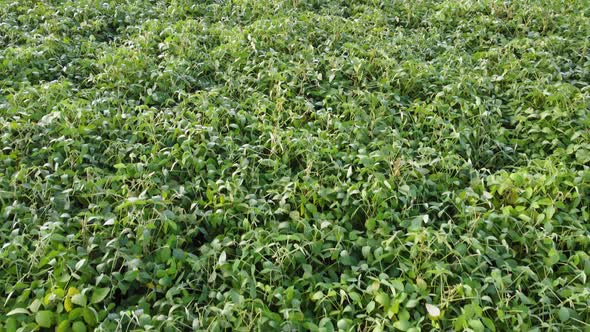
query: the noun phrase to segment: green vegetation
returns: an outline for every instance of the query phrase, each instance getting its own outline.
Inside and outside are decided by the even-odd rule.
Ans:
[[[475,331],[590,330],[590,3],[586,0],[551,1],[449,0],[382,1],[372,0],[168,0],[164,1],[74,0],[0,0],[0,331],[184,330],[239,331],[391,331],[470,330]]]

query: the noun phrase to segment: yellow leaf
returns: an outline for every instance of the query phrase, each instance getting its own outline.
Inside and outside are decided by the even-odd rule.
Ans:
[[[71,296],[70,298],[69,296],[65,298],[64,303],[64,309],[67,311],[65,312],[70,312],[73,308],[73,303],[72,305]]]
[[[79,294],[80,292],[77,288],[73,287],[71,287],[68,289],[67,296],[70,297],[74,295]]]
[[[51,299],[52,293],[47,293],[49,294],[46,294],[43,300],[44,305],[47,306],[48,306],[51,301]]]
[[[66,311],[67,312],[71,312],[69,311],[73,310],[73,304],[71,300],[71,298],[75,295],[80,294],[80,292],[77,288],[73,287],[70,287],[67,292],[67,294],[64,301],[64,308]]]

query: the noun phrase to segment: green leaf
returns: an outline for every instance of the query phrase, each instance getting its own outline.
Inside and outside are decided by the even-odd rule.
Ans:
[[[561,307],[559,310],[558,315],[561,322],[565,322],[569,320],[570,316],[570,313],[568,309],[564,307]]]
[[[93,304],[98,303],[104,300],[108,294],[109,294],[110,290],[109,288],[95,288],[91,297],[91,298],[90,302]]]
[[[67,320],[63,320],[65,321],[60,322],[56,328],[55,332],[66,332],[68,331],[70,327],[70,322]]]
[[[582,149],[581,149],[576,152],[576,157],[577,161],[583,164],[586,164],[590,163],[590,150]]]
[[[397,330],[406,331],[412,326],[408,320],[399,320],[395,322],[394,321],[393,325]]]
[[[82,259],[80,260],[76,263],[75,268],[76,270],[80,270],[85,264],[86,263],[86,259]]]
[[[482,318],[484,324],[490,331],[495,332],[496,332],[496,328],[493,321],[489,318],[485,317]]]
[[[315,301],[317,301],[323,298],[324,296],[323,292],[322,291],[318,291],[312,295],[311,299]]]
[[[5,327],[6,332],[16,332],[17,328],[17,321],[14,317],[10,317],[6,320]]]
[[[145,327],[153,324],[152,319],[149,315],[143,314],[138,319],[140,327]]]
[[[370,218],[365,221],[365,226],[367,230],[368,231],[372,231],[374,230],[376,226],[376,222],[374,218]]]
[[[77,321],[72,324],[72,331],[75,332],[85,332],[87,331],[86,326],[83,322]]]
[[[50,311],[38,311],[35,317],[35,320],[40,327],[49,328],[52,326],[52,322],[54,314]]]
[[[92,327],[96,326],[97,322],[97,320],[95,312],[90,308],[84,308],[83,311],[82,315],[84,320],[88,326]]]
[[[82,317],[83,310],[82,310],[83,308],[78,307],[69,312],[68,317],[69,320],[72,321],[76,320],[81,317]]]
[[[27,309],[23,308],[16,308],[5,314],[8,316],[16,315],[21,314],[31,315],[30,314],[30,313]]]
[[[34,313],[36,313],[40,308],[42,304],[42,303],[39,299],[35,299],[29,306],[30,311]]]
[[[468,321],[468,325],[476,332],[483,332],[485,329],[483,324],[480,320],[474,319],[472,319]]]
[[[367,305],[366,309],[367,313],[371,313],[375,308],[376,304],[375,301],[370,301]]]
[[[546,260],[547,265],[551,266],[554,265],[559,262],[560,258],[559,252],[554,248],[551,248],[548,253]]]
[[[87,304],[87,297],[84,295],[80,293],[78,294],[76,294],[71,297],[71,302],[80,306],[85,307]]]
[[[407,302],[405,307],[408,308],[413,308],[417,306],[419,302],[417,299],[412,299]]]
[[[382,306],[386,308],[389,306],[390,299],[388,295],[389,294],[387,294],[383,292],[379,292],[376,296],[374,300]]]

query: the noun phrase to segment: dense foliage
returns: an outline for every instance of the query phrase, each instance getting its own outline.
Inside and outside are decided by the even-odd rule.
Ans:
[[[416,0],[412,1],[342,0],[152,0],[0,0],[0,330],[192,330],[428,331],[433,329],[486,331],[527,330],[590,330],[590,1]]]

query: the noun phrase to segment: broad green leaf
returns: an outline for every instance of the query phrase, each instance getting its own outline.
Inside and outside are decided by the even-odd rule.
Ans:
[[[476,332],[483,332],[484,330],[484,326],[482,322],[480,320],[476,319],[472,319],[468,321],[468,325]]]
[[[6,321],[4,326],[6,331],[7,332],[16,332],[17,330],[17,320],[13,317],[9,317]]]
[[[80,293],[81,294],[76,294],[71,297],[71,302],[74,304],[84,307],[87,305],[87,297],[84,295]]]
[[[562,306],[559,310],[558,314],[559,318],[562,322],[565,322],[569,320],[570,316],[569,310],[567,308],[563,307]]]
[[[376,304],[375,301],[370,301],[367,306],[366,309],[367,313],[371,313],[375,308]]]
[[[80,260],[76,263],[75,268],[76,270],[80,270],[85,264],[86,263],[86,259],[82,259]]]
[[[23,308],[15,308],[7,313],[7,316],[11,316],[20,314],[24,314],[29,315],[30,313],[27,309]]]
[[[393,323],[394,328],[401,331],[407,331],[411,326],[410,322],[406,320],[399,320]]]
[[[40,311],[36,313],[35,318],[35,320],[40,327],[49,328],[52,326],[53,316],[54,316],[53,312],[44,310],[45,311]]]
[[[413,308],[417,306],[419,302],[417,299],[410,299],[406,304],[406,308]]]
[[[388,295],[387,294],[383,292],[380,292],[376,295],[375,300],[378,303],[382,306],[386,308],[389,306],[390,299]]]
[[[84,308],[82,312],[82,315],[84,320],[88,326],[92,327],[96,326],[97,322],[97,319],[96,314],[92,308]]]
[[[75,332],[85,332],[87,331],[86,326],[83,322],[77,321],[72,324],[72,331]]]
[[[323,298],[324,296],[323,292],[322,291],[318,291],[312,295],[311,299],[315,301],[317,301]]]
[[[91,298],[90,302],[94,304],[97,303],[98,303],[104,300],[110,291],[110,289],[108,288],[95,288],[91,297]]]
[[[60,322],[56,328],[55,332],[67,332],[70,328],[70,322],[67,320],[62,320],[64,321]]]
[[[38,312],[42,304],[42,303],[39,299],[35,299],[29,306],[30,311],[34,313]]]

